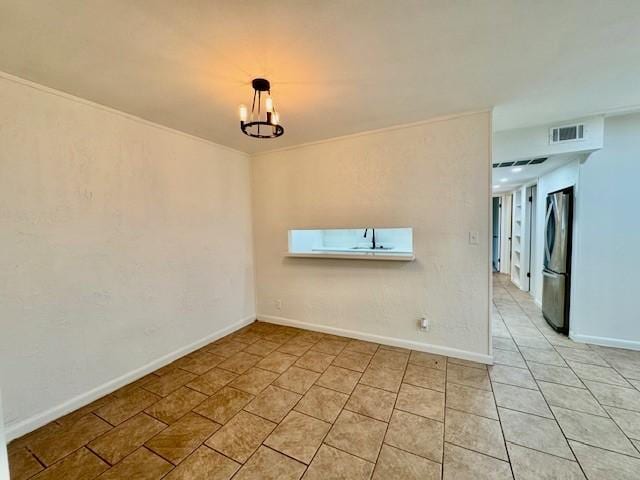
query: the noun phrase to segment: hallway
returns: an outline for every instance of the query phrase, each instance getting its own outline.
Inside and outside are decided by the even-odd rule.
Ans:
[[[539,308],[527,293],[516,288],[506,275],[493,274],[493,341],[495,365],[490,370],[494,393],[500,413],[502,426],[516,478],[584,478],[580,468],[589,480],[638,478],[640,461],[640,352],[577,343],[553,331],[546,323]],[[529,475],[519,473],[527,464]],[[536,450],[524,450],[515,444]],[[572,461],[577,459],[580,469]]]

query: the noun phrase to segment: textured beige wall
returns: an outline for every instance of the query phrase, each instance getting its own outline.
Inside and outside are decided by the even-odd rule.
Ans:
[[[247,155],[140,121],[59,93],[0,77],[0,368],[6,424],[9,429],[32,417],[42,415],[72,399],[254,314],[254,292],[251,235],[250,167]]]
[[[254,239],[258,317],[279,321],[300,321],[315,325],[420,343],[423,348],[487,360],[489,344],[489,237],[490,113],[486,112],[350,137],[259,155],[252,158]],[[349,228],[366,226],[389,227],[413,227],[416,260],[410,263],[369,261],[283,258],[287,245],[287,230],[294,228]],[[416,319],[425,314],[433,323],[430,333],[419,332]],[[480,245],[469,245],[469,231],[479,231]],[[282,301],[282,309],[276,307],[277,299]]]
[[[254,157],[251,161],[243,154],[12,77],[0,75],[0,374],[7,432],[12,438],[77,407],[135,372],[255,315],[253,248],[256,252],[259,312],[273,319],[291,319],[408,342],[482,360],[488,358],[489,178],[489,113],[482,113],[345,138]],[[410,263],[284,259],[288,228],[374,226],[413,226],[417,261]],[[424,313],[434,322],[430,333],[418,333],[415,320]],[[479,231],[480,245],[468,244],[468,231]],[[282,299],[282,310],[276,309],[275,300]],[[252,193],[254,230],[252,245]]]

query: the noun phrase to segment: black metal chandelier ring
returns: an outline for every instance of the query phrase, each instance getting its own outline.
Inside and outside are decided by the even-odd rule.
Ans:
[[[248,110],[245,105],[241,105],[239,110],[240,116],[240,124],[242,132],[246,135],[255,138],[264,139],[280,137],[284,133],[284,129],[280,122],[279,114],[275,108],[271,96],[270,87],[270,83],[267,79],[261,78],[257,78],[252,81],[252,85],[254,92],[250,118]],[[263,92],[265,92],[264,105],[263,109]],[[263,119],[260,118],[263,113],[264,115]]]
[[[244,134],[256,138],[276,138],[284,134],[284,128],[280,125],[274,125],[271,123],[264,121],[254,121],[252,122],[241,122],[241,128]],[[274,133],[267,135],[261,134],[259,129],[256,130],[256,132],[250,130],[253,128],[256,128],[257,126],[272,127]]]

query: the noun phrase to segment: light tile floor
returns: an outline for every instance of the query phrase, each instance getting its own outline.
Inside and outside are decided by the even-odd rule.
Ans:
[[[12,479],[218,479],[378,479],[426,480],[541,479],[640,479],[640,352],[591,346],[572,342],[549,328],[529,296],[513,287],[504,276],[494,276],[493,337],[495,365],[488,368],[481,364],[258,322],[254,323],[10,444],[9,449]]]

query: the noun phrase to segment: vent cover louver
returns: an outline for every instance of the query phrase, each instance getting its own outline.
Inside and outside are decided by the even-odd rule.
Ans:
[[[553,144],[584,140],[585,128],[584,124],[576,124],[574,125],[569,125],[554,127],[549,130],[549,143]]]
[[[537,165],[542,163],[546,161],[549,157],[541,157],[537,158],[525,160],[502,162],[493,164],[493,168],[499,168],[515,166]]]

